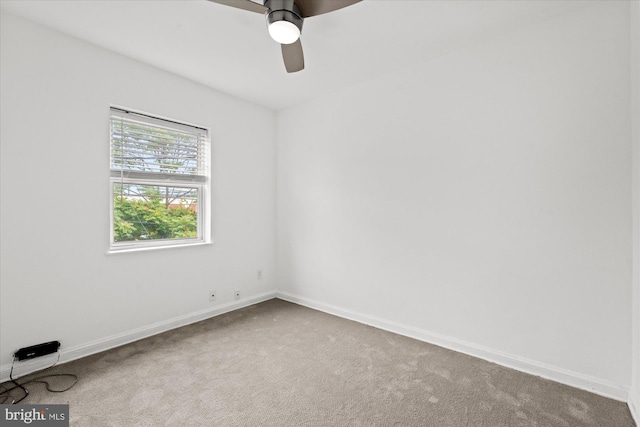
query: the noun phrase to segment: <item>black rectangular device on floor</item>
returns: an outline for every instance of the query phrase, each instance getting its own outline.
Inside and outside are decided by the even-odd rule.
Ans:
[[[59,341],[52,341],[23,348],[22,348],[15,352],[14,357],[19,361],[31,359],[47,355],[58,351],[60,346],[61,345]]]

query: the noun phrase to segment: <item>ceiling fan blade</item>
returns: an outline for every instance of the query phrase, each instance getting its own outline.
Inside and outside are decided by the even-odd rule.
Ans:
[[[359,2],[362,0],[294,0],[295,4],[301,12],[304,18],[319,15],[343,8]]]
[[[245,10],[262,14],[266,13],[268,9],[263,5],[254,2],[250,0],[207,0],[214,3],[221,4]]]
[[[287,72],[290,73],[296,72],[304,69],[304,60],[303,51],[300,39],[297,40],[297,41],[291,44],[281,44],[282,55]]]

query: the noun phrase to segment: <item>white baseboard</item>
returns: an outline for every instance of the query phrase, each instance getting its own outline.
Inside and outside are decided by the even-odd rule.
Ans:
[[[360,313],[285,292],[278,291],[276,296],[281,299],[361,323],[456,351],[513,369],[561,383],[573,387],[581,389],[623,402],[629,402],[629,390],[623,386],[604,380],[503,352],[417,328]]]
[[[267,300],[275,298],[277,292],[271,291],[216,306],[135,329],[123,333],[92,341],[65,349],[61,349],[59,364],[68,362],[126,344],[176,328],[184,326]],[[14,370],[14,375],[24,376],[52,365],[52,359],[45,357],[26,362],[21,362],[19,372]],[[9,380],[11,364],[0,366],[0,383]]]
[[[271,291],[167,320],[101,339],[95,340],[66,349],[61,350],[60,363],[64,363],[94,354],[170,330],[274,298],[278,298],[327,313],[453,350],[494,363],[624,402],[628,402],[633,417],[640,426],[638,409],[630,398],[629,390],[623,386],[604,380],[488,348],[399,323],[367,315],[285,292]],[[20,368],[19,376],[23,376],[51,365],[50,359],[43,358],[42,361],[35,359]],[[0,382],[8,381],[11,364],[0,366]]]

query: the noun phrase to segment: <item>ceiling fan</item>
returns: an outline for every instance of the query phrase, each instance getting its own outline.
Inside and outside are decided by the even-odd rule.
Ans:
[[[304,69],[304,59],[300,36],[304,19],[310,17],[334,11],[352,5],[362,0],[264,0],[264,6],[250,0],[210,0],[208,1],[266,15],[269,34],[275,41],[281,44],[282,55],[287,72],[292,73]]]

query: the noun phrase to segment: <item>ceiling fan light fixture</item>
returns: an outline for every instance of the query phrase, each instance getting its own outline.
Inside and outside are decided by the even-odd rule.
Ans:
[[[303,19],[299,10],[292,0],[267,0],[264,7],[268,7],[268,12],[266,16],[269,34],[275,41],[281,44],[290,44],[294,43],[299,39],[301,32],[303,23]]]
[[[273,22],[268,25],[268,29],[269,33],[273,40],[281,44],[291,44],[297,41],[300,36],[300,29],[294,24],[288,21],[283,20]]]
[[[280,46],[285,67],[288,73],[294,73],[304,69],[304,57],[302,45],[300,39],[303,23],[306,18],[324,14],[358,3],[363,0],[262,0],[263,4],[259,4],[257,0],[208,0],[208,1],[264,15],[266,19],[269,34]]]

